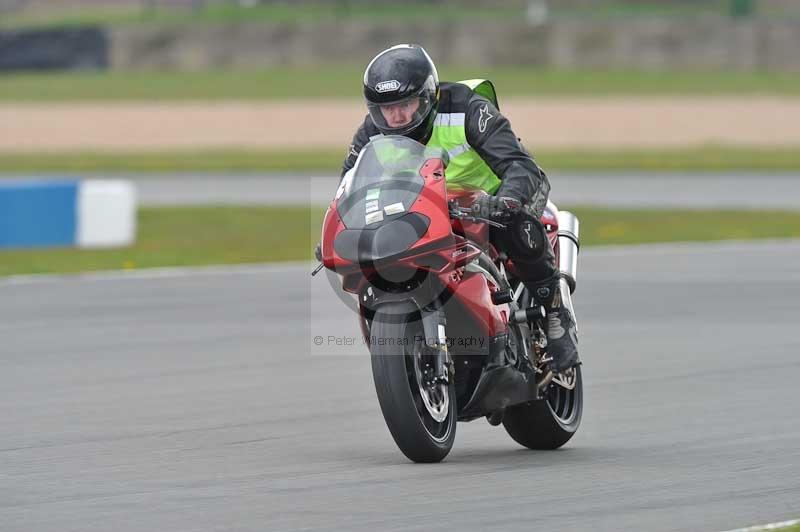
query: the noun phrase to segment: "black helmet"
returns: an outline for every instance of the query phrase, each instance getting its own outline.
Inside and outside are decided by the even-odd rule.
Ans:
[[[378,54],[368,65],[364,74],[364,93],[371,119],[381,133],[389,135],[402,135],[420,141],[430,135],[436,115],[439,98],[439,82],[436,67],[422,46],[401,43]]]

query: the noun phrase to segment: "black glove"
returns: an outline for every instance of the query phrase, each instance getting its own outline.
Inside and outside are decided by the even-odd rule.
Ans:
[[[504,196],[500,197],[496,196],[484,195],[478,198],[472,205],[473,216],[500,221],[509,221],[521,209],[522,205],[519,201],[513,198]]]
[[[317,244],[314,251],[314,255],[316,259],[318,262],[322,262],[322,258],[321,245],[322,244],[318,243]]]

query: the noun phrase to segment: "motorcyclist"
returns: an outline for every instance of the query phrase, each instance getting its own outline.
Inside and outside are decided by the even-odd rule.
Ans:
[[[363,146],[375,135],[403,135],[424,144],[446,150],[450,160],[445,174],[449,186],[464,186],[480,188],[489,194],[480,198],[474,208],[487,217],[511,220],[506,230],[492,230],[491,240],[498,250],[505,252],[515,265],[518,276],[547,311],[546,330],[552,370],[561,372],[579,363],[575,322],[568,308],[560,303],[559,274],[552,249],[540,219],[547,202],[550,188],[549,181],[512,130],[509,120],[499,112],[494,87],[486,80],[470,80],[463,82],[439,82],[435,65],[421,46],[403,43],[382,51],[368,64],[363,77],[363,90],[369,113],[355,134],[343,164],[342,176],[353,167]]]

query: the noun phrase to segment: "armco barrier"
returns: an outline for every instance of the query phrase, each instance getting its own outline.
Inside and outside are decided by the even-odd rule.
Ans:
[[[113,180],[26,180],[22,181],[0,181],[0,248],[21,248],[59,246],[74,246],[85,248],[128,246],[135,241],[136,221],[136,196],[134,187],[130,182]]]

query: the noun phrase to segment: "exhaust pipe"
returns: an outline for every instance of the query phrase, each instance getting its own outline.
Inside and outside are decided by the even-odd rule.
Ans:
[[[574,214],[568,211],[559,211],[557,214],[558,223],[559,261],[559,269],[569,288],[569,294],[573,293],[576,287],[578,254],[579,250],[579,220]]]
[[[569,310],[575,320],[577,330],[577,319],[572,302],[571,295],[575,290],[576,286],[579,245],[579,222],[577,217],[569,211],[559,211],[557,215],[559,226],[558,236],[559,246],[559,268],[561,275],[559,286],[563,305]]]

